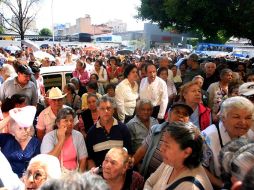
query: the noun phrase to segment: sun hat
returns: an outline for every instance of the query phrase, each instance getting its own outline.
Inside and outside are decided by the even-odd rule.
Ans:
[[[247,96],[254,95],[254,82],[248,82],[243,84],[239,87],[239,91],[238,89],[240,95]]]
[[[15,108],[10,110],[9,113],[11,118],[21,127],[28,128],[32,126],[33,124],[34,119],[36,112],[36,107],[34,106],[24,106],[26,107],[19,108]]]
[[[192,115],[193,111],[193,110],[190,106],[183,102],[177,102],[173,103],[173,105],[171,106],[171,110],[172,110],[176,107],[184,107],[188,112],[189,116]]]
[[[52,87],[49,92],[49,93],[48,99],[60,99],[65,97],[66,95],[67,94],[63,94],[61,90],[57,87]]]
[[[197,54],[193,53],[189,55],[187,59],[189,59],[197,62],[199,58]]]
[[[28,75],[34,74],[29,66],[23,64],[19,64],[17,68],[17,72],[18,72]]]

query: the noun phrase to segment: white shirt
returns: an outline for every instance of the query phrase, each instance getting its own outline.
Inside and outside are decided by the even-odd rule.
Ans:
[[[163,119],[165,114],[168,102],[168,95],[166,82],[162,79],[156,76],[155,80],[150,84],[147,77],[142,79],[140,85],[140,99],[148,99],[152,101],[153,106],[160,106],[160,111],[159,109],[158,117],[159,119]]]
[[[136,100],[137,100],[139,95],[138,92],[138,85],[136,81],[133,89],[128,79],[125,79],[117,85],[115,91],[115,98],[117,106],[117,109],[119,120],[123,122],[125,118],[125,115],[131,116],[135,113],[134,112],[136,105]]]
[[[0,177],[3,183],[5,188],[9,190],[20,190],[24,189],[24,185],[15,173],[13,172],[11,167],[8,161],[4,155],[3,155],[1,151],[0,152]]]

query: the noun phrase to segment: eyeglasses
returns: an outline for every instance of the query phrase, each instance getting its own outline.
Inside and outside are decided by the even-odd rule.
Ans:
[[[33,173],[29,171],[28,170],[25,174],[26,179],[28,179],[32,176],[33,177],[33,181],[36,183],[40,183],[41,181],[46,179],[48,177],[44,174],[41,173],[43,172],[37,171],[36,171]]]

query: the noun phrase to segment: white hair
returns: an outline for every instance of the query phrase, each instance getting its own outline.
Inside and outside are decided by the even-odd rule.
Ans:
[[[8,64],[3,64],[2,68],[2,72],[4,76],[4,78],[13,77],[17,76],[17,72],[16,74],[14,67],[12,65]]]
[[[47,180],[50,179],[59,179],[61,176],[61,170],[60,163],[57,157],[47,154],[39,154],[31,159],[29,163],[28,167],[33,164],[37,163],[43,167],[45,168],[46,172],[48,177]]]
[[[252,102],[246,98],[241,96],[234,96],[236,97],[231,97],[226,99],[222,104],[221,107],[221,112],[220,116],[226,118],[228,116],[228,112],[231,110],[245,109],[247,111],[252,114],[252,118],[253,118],[254,108],[254,106]]]

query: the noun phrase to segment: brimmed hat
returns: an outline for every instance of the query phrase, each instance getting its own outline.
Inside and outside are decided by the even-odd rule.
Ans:
[[[249,82],[242,84],[239,88],[239,94],[245,96],[247,96],[254,95],[254,82]]]
[[[19,66],[18,64],[17,70],[17,74],[18,72],[28,75],[34,74],[31,69],[30,67],[29,69],[29,66],[21,64]]]
[[[9,113],[11,118],[21,127],[27,128],[32,126],[33,124],[34,119],[36,112],[36,107],[34,106],[25,106],[27,107],[19,108],[15,108],[10,110]]]
[[[199,58],[197,54],[193,53],[189,55],[187,59],[190,59],[197,62]]]
[[[67,94],[63,94],[61,90],[57,87],[52,87],[49,92],[49,94],[48,98],[51,99],[60,99],[65,97],[66,95]]]
[[[186,108],[186,109],[188,112],[189,116],[193,113],[193,109],[185,103],[183,102],[177,102],[173,103],[173,105],[171,106],[171,110],[176,107],[182,107]]]

